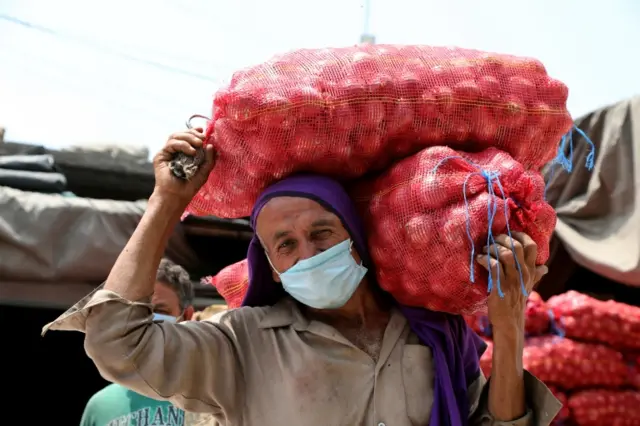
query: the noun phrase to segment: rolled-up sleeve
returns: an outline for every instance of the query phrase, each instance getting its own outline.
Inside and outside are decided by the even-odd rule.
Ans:
[[[55,321],[44,327],[43,334],[48,330],[72,330],[85,332],[85,350],[105,379],[122,385],[141,394],[157,399],[164,399],[183,409],[195,412],[210,413],[229,419],[234,417],[229,409],[243,406],[242,395],[243,377],[233,330],[225,324],[222,314],[209,321],[178,323],[154,323],[149,301],[131,302],[110,291],[98,290],[81,301]]]
[[[555,397],[545,384],[525,370],[524,375],[525,390],[527,405],[527,413],[519,419],[508,421],[498,421],[493,418],[488,408],[488,394],[490,386],[490,380],[487,380],[481,372],[478,379],[471,384],[468,389],[468,393],[470,402],[470,426],[549,426],[562,407],[561,403]]]

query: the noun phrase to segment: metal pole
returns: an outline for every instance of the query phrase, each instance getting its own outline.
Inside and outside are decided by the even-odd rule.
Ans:
[[[375,37],[370,32],[370,24],[371,0],[364,0],[363,7],[364,18],[363,27],[363,32],[360,39],[360,43],[375,44]]]

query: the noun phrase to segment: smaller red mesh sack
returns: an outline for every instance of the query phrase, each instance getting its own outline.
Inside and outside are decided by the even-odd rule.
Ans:
[[[553,386],[548,386],[553,395],[559,400],[562,405],[562,407],[560,411],[553,420],[551,424],[553,426],[561,426],[565,425],[570,418],[571,413],[568,405],[568,398],[566,394],[557,388]]]
[[[593,390],[587,390],[573,394],[569,398],[568,404],[570,409],[573,422],[578,426],[640,426],[640,392],[636,391],[620,391],[595,389]]]
[[[603,343],[621,350],[640,350],[640,308],[613,301],[601,301],[584,294],[572,290],[563,294],[550,298],[547,303],[556,318],[559,326],[564,329],[565,336],[578,340]]]
[[[471,314],[485,309],[488,292],[488,273],[477,264],[475,257],[491,236],[514,231],[525,231],[538,244],[537,263],[542,264],[548,259],[549,243],[556,221],[555,210],[544,201],[544,181],[539,172],[528,171],[505,152],[492,148],[476,153],[459,152],[444,146],[428,148],[395,164],[377,177],[360,181],[350,191],[364,220],[371,255],[375,265],[378,283],[400,303],[455,314]]]
[[[525,315],[525,331],[528,336],[535,336],[544,334],[550,329],[550,322],[549,311],[544,301],[536,291],[531,291],[527,300]],[[491,330],[488,318],[486,314],[481,311],[473,315],[465,315],[464,318],[468,325],[478,334],[482,336],[491,336]]]
[[[566,107],[568,89],[564,84],[549,77],[544,67],[538,60],[458,48],[422,46],[362,45],[343,48],[298,50],[275,57],[264,63],[235,73],[229,85],[218,92],[214,100],[213,120],[207,131],[207,139],[218,152],[216,168],[189,207],[190,212],[225,217],[248,216],[255,200],[264,187],[292,173],[305,171],[329,175],[341,179],[357,178],[372,170],[381,170],[395,160],[416,152],[425,147],[448,143],[478,150],[492,146],[505,150],[527,167],[540,168],[555,156],[558,143],[573,123]]]
[[[246,259],[228,266],[219,271],[215,276],[206,278],[205,282],[214,286],[218,292],[224,299],[229,308],[236,308],[241,306],[248,287],[248,263]]]
[[[554,385],[565,390],[570,390],[591,387],[616,388],[625,385],[628,381],[629,370],[621,353],[602,345],[577,342],[570,339],[553,336],[541,336],[528,339],[524,350],[523,361],[524,367],[544,383]]]

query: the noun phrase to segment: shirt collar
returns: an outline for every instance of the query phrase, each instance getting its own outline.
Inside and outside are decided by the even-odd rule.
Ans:
[[[260,321],[259,326],[262,329],[276,328],[292,326],[296,331],[305,331],[309,329],[310,321],[302,314],[296,301],[289,297],[286,297],[278,302],[269,309],[263,319]],[[398,321],[398,326],[403,327],[406,323],[406,319],[396,307],[392,307],[390,320]]]
[[[275,328],[291,326],[298,331],[303,331],[308,328],[309,322],[301,312],[297,304],[293,299],[286,297],[278,302],[269,309],[264,318],[259,322],[259,327],[263,329]]]

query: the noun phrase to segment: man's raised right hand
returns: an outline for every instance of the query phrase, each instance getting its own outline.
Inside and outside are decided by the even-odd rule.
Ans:
[[[181,179],[173,175],[169,165],[176,153],[181,152],[190,156],[195,156],[198,148],[203,146],[205,138],[202,128],[192,128],[171,135],[163,148],[154,158],[153,162],[155,178],[154,194],[163,198],[168,198],[186,207],[207,179],[214,165],[215,152],[212,145],[206,145],[204,150],[205,158],[198,170],[192,178],[188,180]]]

